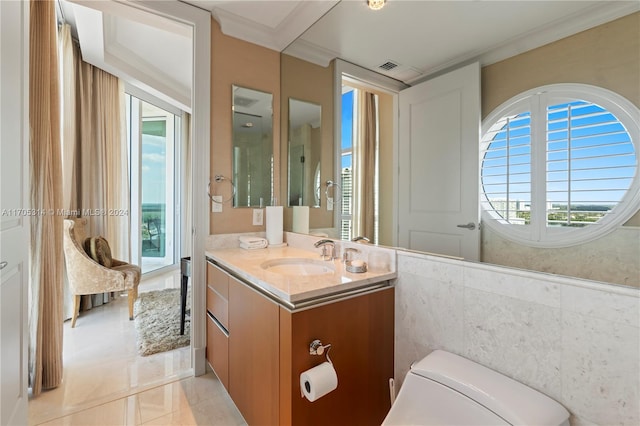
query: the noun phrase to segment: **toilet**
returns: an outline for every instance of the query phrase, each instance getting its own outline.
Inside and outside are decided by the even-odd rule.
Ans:
[[[441,426],[492,425],[569,426],[569,413],[562,405],[543,394],[527,386],[490,369],[457,355],[441,350],[437,350],[412,365],[390,411],[384,420],[383,425],[436,425]]]

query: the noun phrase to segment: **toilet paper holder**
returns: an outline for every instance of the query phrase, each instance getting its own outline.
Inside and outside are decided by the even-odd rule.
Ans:
[[[331,344],[323,345],[321,341],[319,339],[315,339],[310,343],[309,348],[309,354],[312,355],[317,355],[321,356],[325,353],[325,349],[327,350],[325,355],[329,363],[332,363],[329,357],[329,351],[331,348]]]

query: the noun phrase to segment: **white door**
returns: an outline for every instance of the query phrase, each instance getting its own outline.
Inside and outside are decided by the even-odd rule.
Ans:
[[[480,101],[480,69],[478,63],[474,63],[400,92],[399,143],[398,246],[410,249],[460,257],[470,260],[480,260],[480,244],[478,192],[479,143],[481,122]]]
[[[22,209],[28,208],[28,34],[29,2],[0,1],[0,92],[0,268],[0,425],[27,425],[27,309],[29,219],[28,212]]]

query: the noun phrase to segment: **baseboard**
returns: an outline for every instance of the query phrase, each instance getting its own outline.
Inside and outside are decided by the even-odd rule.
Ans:
[[[193,356],[193,360],[194,376],[200,376],[206,374],[206,347],[201,348],[193,348],[192,354]]]

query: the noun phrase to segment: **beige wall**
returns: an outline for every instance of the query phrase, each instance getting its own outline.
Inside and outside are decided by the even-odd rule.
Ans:
[[[211,68],[211,161],[210,178],[218,174],[228,177],[232,177],[232,85],[237,85],[273,94],[273,130],[274,152],[274,190],[277,195],[280,190],[279,171],[280,163],[280,54],[275,51],[223,35],[218,23],[212,19]],[[232,202],[224,203],[222,213],[210,213],[210,234],[265,231],[265,226],[252,226],[252,208],[232,208]],[[218,184],[212,183],[211,192],[217,195],[222,195],[225,200],[231,196],[231,187],[226,183]]]
[[[625,97],[640,108],[640,13],[636,13],[566,38],[489,66],[482,68],[482,114],[483,118],[503,102],[516,95],[529,89],[543,85],[566,82],[591,84],[611,90]]]
[[[636,13],[483,68],[482,73],[482,112],[483,118],[499,105],[517,94],[539,86],[566,82],[591,84],[611,90],[625,97],[640,108],[640,13]],[[519,245],[503,239],[484,228],[482,242],[482,261],[528,269],[538,270],[640,287],[640,243],[640,231],[636,228],[640,223],[640,212],[636,214],[623,228],[595,242],[563,249],[536,249]]]
[[[287,198],[287,161],[288,119],[289,97],[321,105],[321,138],[322,142],[321,163],[321,181],[334,180],[335,176],[334,161],[333,97],[334,91],[333,85],[334,71],[333,62],[326,68],[298,59],[282,53],[281,58],[281,135],[280,162],[283,166],[279,169],[281,186],[279,200],[284,207],[284,229],[289,231],[292,227],[292,209],[286,207]],[[333,211],[328,211],[324,192],[326,187],[322,186],[321,191],[321,208],[310,208],[310,228],[333,228]]]

